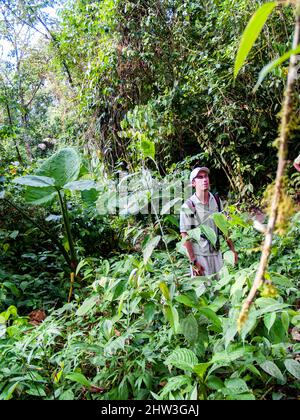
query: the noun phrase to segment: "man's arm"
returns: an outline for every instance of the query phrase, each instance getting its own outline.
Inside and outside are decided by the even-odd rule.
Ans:
[[[194,275],[199,276],[205,275],[204,274],[204,267],[197,261],[194,253],[193,246],[192,242],[190,240],[186,240],[183,245],[187,250],[188,256],[190,261],[193,266],[193,271]],[[186,232],[182,232],[181,234],[182,238],[187,238],[188,236]]]
[[[300,172],[300,164],[297,163],[295,161],[293,165],[295,169],[299,172]]]
[[[234,245],[231,239],[226,239],[227,244],[229,248],[234,254],[235,264],[237,264],[238,260],[238,254],[235,249]]]

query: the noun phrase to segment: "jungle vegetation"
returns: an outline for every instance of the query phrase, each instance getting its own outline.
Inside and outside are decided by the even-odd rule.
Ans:
[[[292,165],[299,152],[299,89],[298,74],[300,14],[300,0],[270,2],[258,0],[0,0],[0,400],[276,400],[299,399],[300,393],[300,211],[300,174]],[[213,191],[220,194],[226,209],[215,221],[223,235],[232,239],[240,256],[236,266],[223,238],[220,240],[225,262],[218,278],[189,277],[189,265],[179,232],[179,210],[182,203],[182,185],[186,185],[191,170],[198,165],[210,167]]]

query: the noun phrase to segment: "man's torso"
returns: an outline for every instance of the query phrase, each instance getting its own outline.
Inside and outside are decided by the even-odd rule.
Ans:
[[[180,218],[180,232],[187,232],[192,229],[200,226],[198,225],[205,225],[210,227],[215,233],[218,237],[218,230],[213,220],[212,215],[219,211],[218,206],[216,199],[213,194],[209,193],[209,201],[207,205],[201,203],[198,198],[195,194],[188,199],[183,205],[181,209]],[[193,243],[193,247],[195,255],[200,255],[204,256],[213,255],[217,255],[219,251],[212,249],[208,240],[201,237],[199,241]],[[222,209],[222,204],[220,201],[221,211]]]

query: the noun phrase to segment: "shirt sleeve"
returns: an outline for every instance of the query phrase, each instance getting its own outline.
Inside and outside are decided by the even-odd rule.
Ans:
[[[187,232],[192,229],[192,226],[194,222],[193,220],[192,213],[189,207],[185,204],[183,204],[182,208],[181,206],[180,219],[180,233]]]
[[[295,159],[294,163],[298,165],[300,164],[300,155]]]

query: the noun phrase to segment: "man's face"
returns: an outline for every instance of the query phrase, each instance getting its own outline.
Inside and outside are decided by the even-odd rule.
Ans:
[[[206,191],[204,190],[209,190],[210,185],[209,176],[207,172],[203,171],[199,171],[197,175],[194,179],[192,183],[192,184],[197,190]]]

